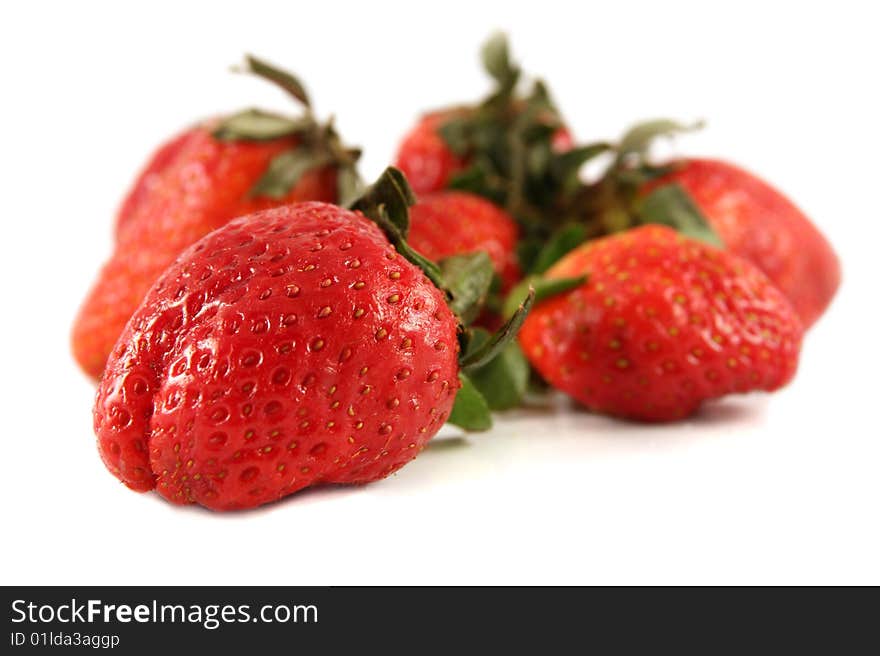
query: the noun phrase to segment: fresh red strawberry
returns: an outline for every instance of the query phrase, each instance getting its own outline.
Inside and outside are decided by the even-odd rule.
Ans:
[[[169,501],[221,510],[250,507],[270,502],[309,486],[336,483],[364,483],[383,478],[413,459],[446,420],[485,429],[485,404],[459,370],[485,365],[515,333],[523,315],[483,348],[469,349],[458,362],[460,324],[454,310],[470,314],[468,293],[451,286],[452,300],[431,280],[444,281],[441,271],[406,245],[405,184],[391,170],[355,205],[365,213],[313,201],[267,210],[233,220],[189,247],[158,279],[128,323],[109,360],[98,391],[94,415],[100,453],[109,470],[135,491],[156,490]],[[488,273],[475,271],[481,259],[457,260],[454,269],[487,280],[482,289],[469,288],[472,299],[485,294],[492,268],[483,254]],[[460,400],[455,395],[463,383],[468,391]]]
[[[657,223],[671,226],[685,234],[726,249],[752,262],[786,295],[806,327],[812,325],[829,305],[840,283],[840,264],[828,241],[791,201],[767,183],[749,172],[723,161],[707,159],[686,159],[657,164],[650,161],[649,151],[654,138],[696,128],[664,119],[638,124],[629,130],[613,148],[617,155],[602,177],[595,183],[573,192],[575,211],[585,226],[585,233],[594,236],[622,231],[638,225]]]
[[[411,246],[432,260],[439,260],[455,255],[479,251],[484,252],[488,255],[502,281],[502,288],[506,290],[519,279],[520,273],[515,251],[519,233],[518,225],[506,212],[479,196],[464,192],[449,191],[423,195],[410,210],[410,225],[409,242]]]
[[[783,294],[753,265],[736,255],[687,238],[664,226],[645,226],[587,243],[570,252],[546,273],[550,280],[588,276],[586,283],[540,303],[526,321],[519,340],[531,363],[546,380],[596,412],[647,421],[664,421],[682,418],[694,412],[704,400],[750,390],[775,390],[789,382],[796,370],[802,334],[801,323]]]
[[[827,240],[801,211],[787,198],[764,181],[743,169],[722,161],[705,159],[689,159],[667,165],[673,172],[648,185],[649,191],[667,183],[677,183],[684,188],[728,249],[757,265],[787,297],[807,328],[813,324],[829,305],[840,283],[841,274],[839,261]]]
[[[445,189],[454,175],[467,167],[464,158],[455,154],[440,134],[439,128],[458,114],[457,110],[445,110],[427,114],[422,117],[416,125],[403,139],[399,147],[396,165],[406,176],[416,194],[423,194]]]
[[[170,501],[226,509],[258,505],[315,484],[368,482],[384,477],[412,459],[449,416],[458,385],[456,321],[440,293],[416,267],[397,254],[380,230],[364,217],[328,204],[304,203],[243,217],[210,234],[184,253],[153,288],[123,334],[100,385],[95,413],[95,426],[104,463],[128,486],[137,490],[155,489]]]
[[[159,274],[191,243],[235,217],[281,204],[303,200],[337,201],[339,187],[351,180],[356,154],[343,148],[331,127],[317,124],[309,110],[301,119],[291,119],[250,109],[222,120],[208,121],[177,136],[158,150],[134,185],[122,205],[116,220],[116,248],[86,299],[74,324],[72,342],[74,357],[86,373],[98,378],[110,352],[124,325]],[[250,70],[279,84],[308,106],[308,99],[295,79],[250,57]]]

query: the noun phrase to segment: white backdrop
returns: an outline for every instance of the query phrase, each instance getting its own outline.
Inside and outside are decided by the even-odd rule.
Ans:
[[[2,182],[2,475],[3,532],[0,583],[13,584],[712,583],[880,583],[877,393],[878,172],[877,20],[867,2],[806,3],[588,2],[298,3],[297,2],[3,3],[0,7],[0,178]],[[709,121],[705,132],[676,141],[676,152],[722,156],[751,168],[791,195],[829,235],[843,260],[845,282],[834,305],[806,339],[799,377],[775,397],[753,395],[715,403],[694,420],[661,428],[620,423],[564,408],[514,414],[498,421],[495,431],[434,446],[391,479],[363,488],[306,492],[258,511],[222,516],[129,492],[106,472],[97,455],[91,431],[92,385],[77,371],[67,349],[70,322],[100,262],[109,252],[112,215],[127,186],[152,149],[178,129],[201,117],[256,104],[284,109],[284,96],[263,83],[226,72],[248,50],[295,70],[306,80],[320,114],[334,113],[347,140],[364,145],[363,172],[372,179],[392,157],[397,140],[422,109],[481,96],[489,85],[476,62],[479,45],[495,27],[509,31],[515,55],[528,71],[544,75],[578,138],[613,138],[635,119],[663,116]]]

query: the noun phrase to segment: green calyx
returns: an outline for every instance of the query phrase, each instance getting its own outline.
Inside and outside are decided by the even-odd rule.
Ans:
[[[665,119],[658,119],[635,125],[627,131],[613,148],[614,158],[602,177],[593,185],[584,185],[580,193],[580,210],[586,232],[592,236],[611,234],[646,224],[662,224],[673,228],[685,235],[718,247],[723,247],[722,241],[684,189],[673,182],[659,183],[646,193],[646,186],[673,171],[674,164],[659,166],[652,164],[649,157],[651,146],[659,137],[669,137],[701,128],[703,123],[687,124]]]
[[[509,317],[514,315],[517,309],[531,293],[534,297],[534,302],[539,302],[583,285],[587,280],[587,276],[581,276],[565,278],[547,278],[536,275],[532,275],[525,278],[510,291],[504,301],[502,308],[502,316]]]
[[[486,430],[492,426],[491,410],[500,408],[491,404],[483,393],[491,389],[490,398],[495,399],[503,395],[518,398],[516,390],[524,389],[522,369],[493,363],[510,360],[511,349],[519,349],[514,340],[534,301],[534,294],[526,290],[524,297],[501,328],[492,334],[471,325],[486,307],[495,281],[495,275],[490,258],[483,252],[454,256],[435,263],[414,250],[407,242],[409,226],[409,208],[416,200],[404,176],[399,170],[389,167],[350,207],[373,221],[381,228],[400,255],[420,268],[429,280],[444,293],[450,308],[458,318],[460,350],[459,359],[461,386],[449,421],[467,430]]]
[[[247,109],[227,117],[214,128],[213,136],[220,141],[265,141],[291,137],[296,138],[296,145],[274,157],[266,171],[251,189],[251,195],[279,199],[284,198],[307,172],[333,166],[337,172],[337,195],[340,202],[347,203],[358,194],[362,185],[356,167],[360,154],[359,150],[345,146],[335,129],[332,120],[321,123],[314,118],[310,100],[303,85],[295,76],[251,55],[247,55],[243,66],[233,70],[252,74],[275,84],[303,106],[303,113],[297,117],[289,117],[256,109]]]
[[[720,247],[723,243],[685,190],[673,182],[659,183],[646,193],[646,186],[671,172],[674,165],[659,166],[651,163],[649,156],[652,144],[656,139],[698,129],[702,124],[687,125],[670,120],[661,119],[638,124],[625,133],[616,144],[597,143],[574,148],[564,155],[570,155],[571,177],[567,183],[549,183],[545,193],[556,200],[561,213],[555,222],[545,224],[543,234],[539,239],[527,234],[519,245],[518,255],[522,268],[533,276],[539,276],[565,255],[583,242],[646,224],[661,224],[669,226],[690,237]],[[611,155],[605,170],[596,182],[588,183],[579,178],[581,165],[599,154]],[[540,299],[542,286],[539,278],[530,278],[531,283],[535,285]]]
[[[469,165],[452,178],[449,187],[479,194],[507,210],[522,225],[525,243],[539,245],[558,226],[567,222],[570,217],[568,205],[572,194],[577,191],[577,173],[584,163],[611,147],[606,144],[596,144],[563,152],[554,147],[554,140],[565,127],[545,84],[535,80],[527,92],[520,91],[522,76],[520,68],[511,61],[507,41],[502,33],[489,38],[482,51],[483,66],[495,82],[495,89],[480,104],[451,113],[451,117],[439,127],[439,133],[451,149]]]
[[[545,85],[537,80],[525,91],[522,71],[511,59],[505,35],[496,33],[482,48],[482,64],[496,85],[492,92],[479,104],[458,109],[439,127],[439,134],[467,166],[452,178],[448,187],[479,194],[507,210],[520,223],[522,235],[517,253],[522,269],[528,274],[541,274],[566,253],[584,241],[649,223],[666,224],[689,236],[718,246],[722,243],[684,190],[668,184],[644,193],[645,184],[666,174],[670,169],[651,164],[648,155],[654,140],[702,127],[664,119],[650,121],[634,126],[616,142],[596,142],[561,150],[554,147],[554,139],[565,126]],[[601,156],[608,158],[607,167],[597,182],[587,183],[580,176],[583,166]]]

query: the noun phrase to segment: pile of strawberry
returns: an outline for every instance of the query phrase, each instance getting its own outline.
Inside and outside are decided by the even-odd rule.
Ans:
[[[497,87],[484,101],[428,113],[403,139],[395,164],[366,189],[355,170],[359,151],[346,146],[332,126],[314,118],[306,91],[295,77],[251,56],[245,69],[281,87],[304,108],[293,117],[252,109],[196,124],[161,147],[138,178],[117,215],[114,251],[73,324],[73,353],[84,371],[100,380],[94,414],[99,451],[108,469],[134,491],[156,490],[169,501],[221,510],[253,507],[318,484],[366,483],[385,477],[413,459],[447,420],[470,431],[490,428],[492,411],[516,407],[529,394],[554,386],[595,412],[642,421],[672,421],[694,413],[703,401],[732,393],[779,389],[795,375],[804,330],[824,312],[840,283],[839,262],[826,240],[792,203],[756,176],[723,161],[690,159],[655,163],[648,155],[653,139],[690,128],[667,120],[638,125],[617,141],[576,145],[543,83],[534,81],[527,93],[502,36],[487,42],[482,58]],[[606,162],[603,174],[587,183],[580,170],[596,157]]]

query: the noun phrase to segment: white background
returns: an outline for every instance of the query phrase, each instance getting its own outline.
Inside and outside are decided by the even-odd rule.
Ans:
[[[877,309],[878,171],[877,17],[869,15],[871,3],[760,3],[652,2],[402,3],[250,2],[232,3],[3,3],[0,12],[0,179],[2,183],[2,316],[0,342],[2,528],[0,582],[7,584],[760,583],[880,583]],[[161,141],[197,118],[252,105],[285,108],[284,96],[265,84],[226,72],[248,50],[294,69],[306,80],[321,114],[335,113],[341,132],[366,148],[362,171],[372,179],[392,157],[397,140],[421,109],[481,97],[488,85],[475,60],[482,39],[499,26],[510,33],[515,53],[527,70],[545,76],[578,138],[613,138],[634,120],[659,116],[708,120],[706,131],[676,141],[675,152],[717,155],[742,163],[790,193],[830,237],[843,260],[845,282],[833,307],[807,337],[797,381],[774,397],[752,395],[715,403],[694,420],[661,428],[620,423],[566,408],[525,411],[499,420],[493,432],[438,444],[391,479],[362,488],[310,491],[258,511],[226,515],[169,506],[154,495],[129,492],[102,468],[91,433],[92,386],[75,368],[67,347],[74,312],[110,247],[110,227],[117,204],[145,158]]]

